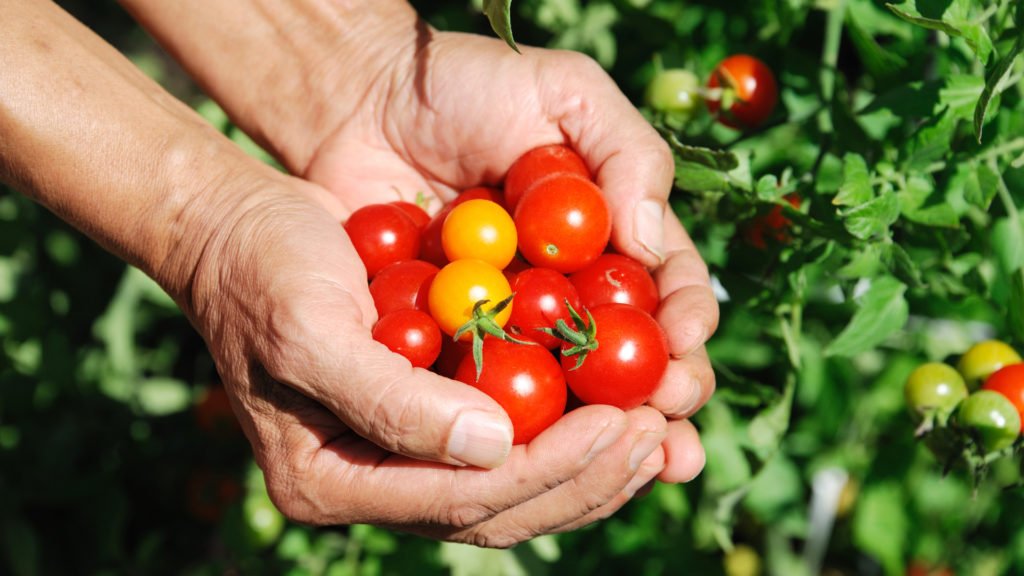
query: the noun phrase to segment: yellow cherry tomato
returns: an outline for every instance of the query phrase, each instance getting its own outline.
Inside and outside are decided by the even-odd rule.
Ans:
[[[962,355],[957,366],[971,390],[976,390],[990,375],[1004,366],[1021,362],[1021,357],[1013,348],[1004,342],[997,340],[986,340],[975,344]]]
[[[444,333],[453,336],[459,328],[472,319],[474,305],[481,300],[488,300],[482,310],[488,310],[511,295],[511,287],[505,276],[498,268],[481,260],[461,259],[449,263],[437,273],[429,289],[428,302],[430,313]],[[507,323],[512,307],[511,302],[506,308],[494,316],[493,321],[499,326],[503,326]],[[471,340],[472,334],[467,332],[460,339]]]
[[[462,259],[477,259],[488,263],[500,270],[506,267],[515,256],[518,240],[514,221],[505,209],[493,201],[481,199],[475,199],[464,202],[453,208],[445,220],[442,229],[442,247],[448,259],[453,262]]]

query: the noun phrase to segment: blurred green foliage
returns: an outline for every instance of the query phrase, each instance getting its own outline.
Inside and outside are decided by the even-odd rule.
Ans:
[[[594,56],[675,148],[679,171],[673,203],[722,287],[722,323],[709,347],[720,390],[696,418],[708,454],[705,474],[686,486],[662,485],[597,526],[498,551],[435,542],[365,526],[318,529],[286,523],[271,507],[245,442],[238,433],[211,437],[195,417],[217,374],[202,342],[159,287],[23,197],[0,190],[0,573],[19,575],[80,573],[217,574],[722,574],[754,556],[765,574],[902,574],[911,562],[953,567],[958,575],[1024,574],[1024,508],[1020,456],[1000,460],[977,481],[966,469],[948,471],[916,440],[902,401],[902,382],[921,361],[953,359],[975,341],[992,336],[1024,345],[1024,230],[1016,209],[1024,198],[1024,105],[1021,92],[1021,9],[1009,1],[924,0],[892,6],[872,0],[748,0],[728,3],[674,0],[516,0],[508,19],[518,43],[585,51]],[[705,79],[721,58],[739,52],[755,54],[773,67],[781,87],[781,104],[766,126],[741,134],[703,114],[681,122],[643,107],[643,89],[660,68],[684,67]],[[251,153],[272,162],[184,77],[112,1],[64,4]],[[417,8],[436,28],[492,34],[480,2],[416,2]],[[744,241],[744,231],[754,219],[781,204],[793,224],[789,240],[758,249]],[[781,197],[796,191],[805,201],[793,210]]]

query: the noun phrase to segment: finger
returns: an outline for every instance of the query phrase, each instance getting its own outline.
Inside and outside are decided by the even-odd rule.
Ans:
[[[570,142],[586,161],[607,199],[613,218],[612,242],[616,249],[650,266],[656,266],[664,259],[666,249],[663,226],[668,212],[666,203],[674,175],[674,160],[668,146],[596,62],[582,55],[552,52],[552,64],[544,70],[548,74],[540,79],[548,88],[541,95],[550,117],[554,118]],[[564,82],[570,71],[574,82]]]
[[[539,535],[549,533],[588,517],[599,509],[609,514],[629,500],[622,497],[623,491],[633,483],[634,491],[656,475],[663,461],[661,444],[667,433],[666,423],[663,416],[646,406],[629,411],[629,428],[616,443],[596,457],[590,465],[578,475],[540,496],[497,515],[489,521],[452,535],[453,539],[491,547],[507,547]],[[639,473],[643,475],[639,480],[633,481]]]
[[[716,386],[716,378],[705,349],[701,347],[685,357],[670,360],[661,382],[647,403],[661,412],[667,417],[677,419],[690,417],[711,398]]]
[[[690,420],[674,420],[669,422],[667,435],[662,445],[665,457],[665,464],[658,474],[657,479],[662,482],[671,483],[681,483],[690,482],[700,474],[706,462],[706,454],[700,440],[699,433]]]
[[[517,446],[504,466],[494,470],[458,468],[419,461],[391,454],[353,435],[343,435],[297,460],[292,460],[274,476],[290,483],[285,501],[293,505],[286,513],[299,520],[316,524],[367,523],[392,526],[445,538],[450,534],[481,523],[503,511],[529,501],[574,478],[605,451],[619,441],[630,423],[624,413],[608,406],[595,406],[568,414],[527,446]],[[305,445],[312,446],[318,442],[309,432],[300,430],[294,434],[306,434]],[[285,442],[293,448],[296,442]]]

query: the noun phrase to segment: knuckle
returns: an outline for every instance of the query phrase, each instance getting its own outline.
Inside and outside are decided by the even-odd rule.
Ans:
[[[471,528],[480,524],[494,516],[495,512],[482,505],[467,503],[455,505],[445,511],[442,517],[442,522],[451,527],[457,529],[464,529]]]

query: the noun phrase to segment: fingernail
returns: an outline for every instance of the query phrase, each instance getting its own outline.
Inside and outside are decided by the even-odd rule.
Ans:
[[[598,436],[585,457],[585,460],[588,462],[614,444],[622,436],[625,431],[625,426],[612,424],[608,424],[605,428]]]
[[[501,465],[506,459],[511,449],[512,441],[511,430],[506,422],[490,414],[474,411],[461,414],[456,420],[451,432],[448,443],[448,452],[451,457],[467,465],[485,468],[494,468]]]
[[[634,217],[634,238],[648,251],[657,257],[659,261],[664,261],[664,253],[663,244],[665,205],[660,202],[652,200],[642,200],[638,205]]]
[[[651,432],[645,434],[638,439],[631,451],[628,463],[631,471],[636,472],[646,458],[652,454],[660,445],[664,435]]]
[[[657,470],[649,474],[638,473],[633,477],[623,490],[624,493],[627,497],[632,498],[641,490],[653,483],[653,477],[657,474]]]

